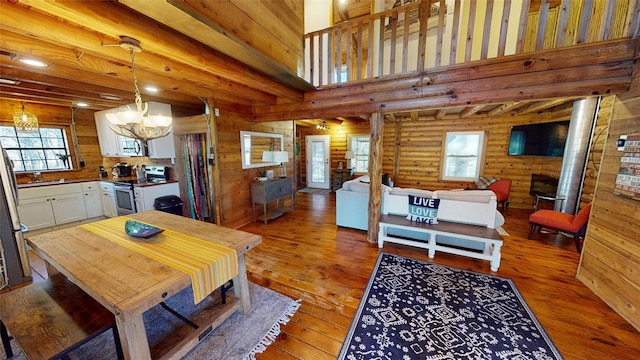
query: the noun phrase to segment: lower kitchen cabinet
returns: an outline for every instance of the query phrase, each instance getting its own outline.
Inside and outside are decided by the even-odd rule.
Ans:
[[[50,227],[55,225],[55,220],[51,203],[51,197],[38,197],[40,198],[20,199],[19,208],[18,206],[19,211],[20,221],[28,227],[30,231]]]
[[[93,218],[102,216],[104,214],[100,190],[99,182],[87,182],[82,184],[83,196],[87,217],[88,218]]]
[[[88,194],[85,200],[85,193],[83,187],[80,183],[53,185],[22,189],[19,189],[19,204],[18,209],[21,220],[31,231],[84,220],[88,218],[87,208],[89,208],[91,217],[98,217],[102,215],[102,207],[97,182],[84,183]]]
[[[114,187],[113,183],[109,182],[100,182],[100,192],[102,204],[103,215],[109,218],[118,216],[117,212],[117,208],[115,196],[114,191]]]
[[[21,199],[18,207],[21,221],[31,230],[35,230],[39,229],[86,219],[87,215],[83,196],[81,192],[76,193],[62,194],[52,196],[29,198],[31,199]]]
[[[134,186],[134,197],[136,205],[136,211],[139,212],[149,210],[154,210],[154,203],[156,198],[164,196],[173,195],[178,196],[180,195],[178,182],[174,182],[172,183],[159,184],[143,186]]]

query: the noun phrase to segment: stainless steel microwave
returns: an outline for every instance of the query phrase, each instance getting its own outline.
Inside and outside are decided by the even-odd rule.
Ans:
[[[124,156],[144,156],[144,147],[142,141],[137,139],[124,137],[120,137],[120,144],[123,157]]]

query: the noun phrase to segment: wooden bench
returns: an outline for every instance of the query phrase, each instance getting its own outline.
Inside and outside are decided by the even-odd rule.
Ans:
[[[123,358],[120,343],[115,325],[114,315],[61,274],[57,274],[43,281],[0,294],[0,336],[8,359],[13,356],[10,343],[12,337],[22,350],[27,359],[66,359],[68,353],[93,338],[109,329],[113,329],[116,350],[119,360]]]
[[[490,261],[491,271],[497,271],[500,265],[502,238],[496,230],[480,226],[441,221],[437,224],[427,224],[409,221],[404,216],[390,215],[381,215],[379,224],[378,247],[383,248],[384,242],[391,242],[428,249],[428,257],[434,258],[436,250],[449,253]],[[446,240],[451,238],[469,242],[474,244],[481,243],[482,251],[475,251],[456,246],[448,245]],[[390,234],[389,229],[399,229],[401,233],[416,233],[426,235],[421,240],[402,235]]]

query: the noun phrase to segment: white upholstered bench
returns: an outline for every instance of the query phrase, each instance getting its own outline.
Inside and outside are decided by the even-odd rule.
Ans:
[[[385,241],[427,249],[429,258],[434,258],[436,250],[449,253],[490,261],[490,267],[492,271],[497,271],[500,265],[503,240],[496,230],[480,226],[441,221],[437,224],[427,224],[409,221],[404,216],[390,215],[381,215],[379,223],[378,246],[382,248]],[[450,245],[448,239],[455,239],[455,246]],[[459,244],[469,243],[469,248]],[[482,250],[473,250],[474,247]]]

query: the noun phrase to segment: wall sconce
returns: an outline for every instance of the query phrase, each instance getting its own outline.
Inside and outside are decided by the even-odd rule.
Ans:
[[[626,142],[627,136],[626,134],[624,135],[620,135],[620,136],[616,141],[617,150],[620,151],[624,151],[625,144]]]

